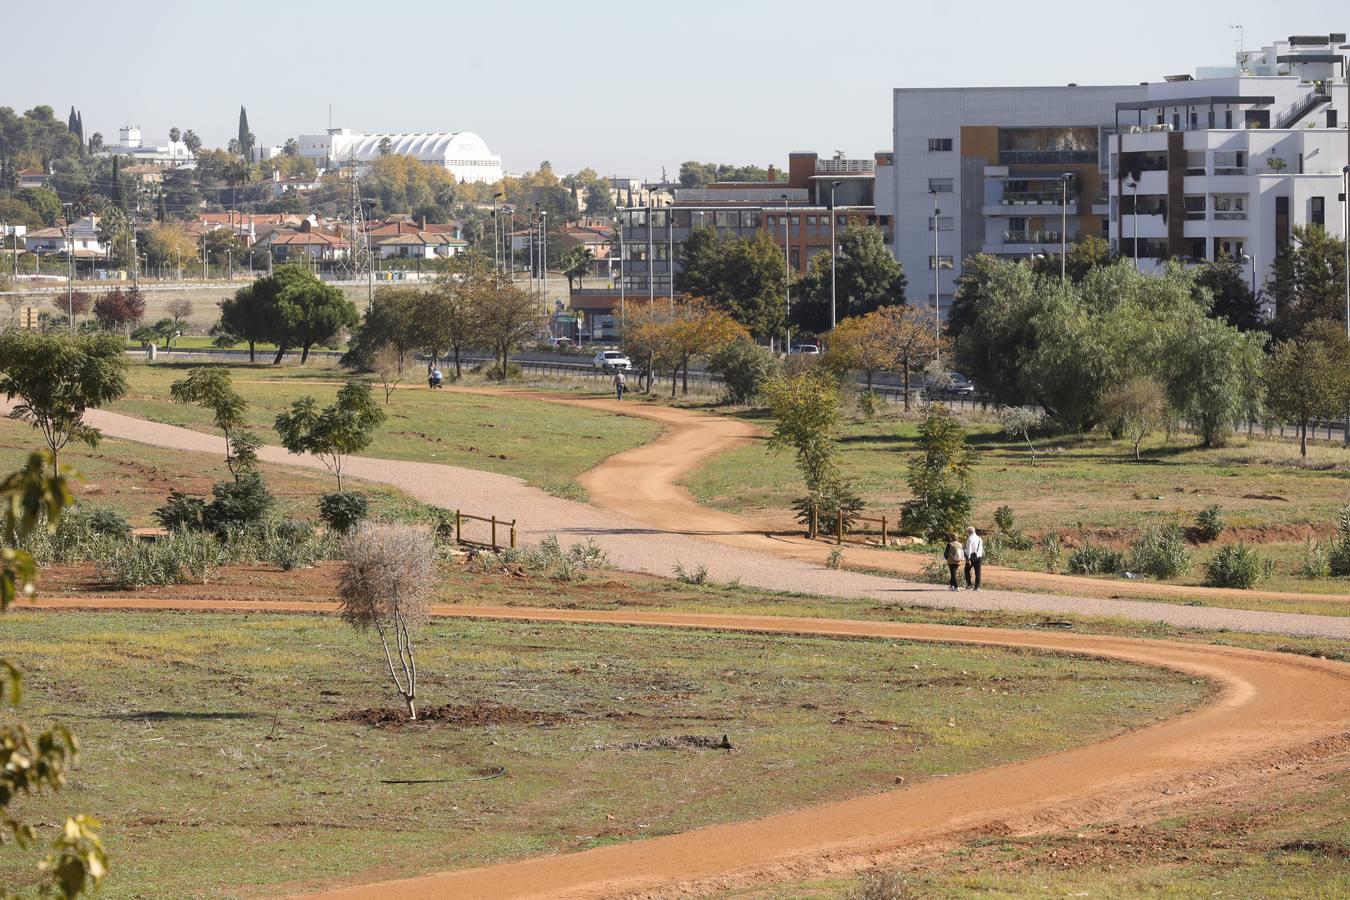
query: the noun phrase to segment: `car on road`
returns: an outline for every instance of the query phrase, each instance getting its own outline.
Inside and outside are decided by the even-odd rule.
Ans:
[[[556,337],[548,339],[550,346],[559,350],[565,350],[574,348],[576,344],[572,339],[565,337]]]
[[[602,350],[596,353],[593,362],[593,367],[597,370],[608,372],[619,370],[628,372],[632,367],[631,361],[623,352],[616,350]]]
[[[934,380],[924,376],[923,390],[926,396],[935,398],[958,399],[973,398],[977,392],[976,385],[960,372],[946,372],[940,380]]]
[[[791,353],[799,355],[818,355],[821,353],[819,346],[812,344],[804,344],[802,345],[796,345],[791,348]]]

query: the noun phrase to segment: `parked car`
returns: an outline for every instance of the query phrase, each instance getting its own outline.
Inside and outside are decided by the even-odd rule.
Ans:
[[[801,345],[796,345],[792,347],[790,352],[793,354],[808,355],[820,355],[820,350],[819,346],[812,344],[805,344]]]
[[[574,348],[576,345],[574,341],[567,337],[556,337],[548,339],[550,346],[559,350],[566,350]]]
[[[627,371],[632,368],[631,361],[623,352],[616,350],[602,350],[596,353],[593,362],[593,367],[597,370],[608,372],[619,370]]]
[[[958,399],[975,397],[977,387],[965,376],[957,372],[947,372],[941,380],[931,380],[925,377],[923,388],[925,396],[936,398]]]

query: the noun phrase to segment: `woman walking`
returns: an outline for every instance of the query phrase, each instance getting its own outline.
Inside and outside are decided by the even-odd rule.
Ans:
[[[946,535],[947,544],[944,553],[944,558],[948,566],[950,575],[949,580],[949,590],[958,592],[958,570],[964,560],[964,550],[955,532],[949,530]]]

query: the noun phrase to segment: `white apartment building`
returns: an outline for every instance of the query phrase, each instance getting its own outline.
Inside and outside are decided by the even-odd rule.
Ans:
[[[321,135],[301,135],[298,139],[300,156],[315,160],[320,168],[340,165],[350,159],[360,163],[368,163],[387,153],[412,156],[421,162],[445,167],[458,181],[491,183],[502,179],[503,173],[500,156],[491,154],[485,142],[476,134],[469,132],[439,133],[356,133],[344,128],[334,128]]]
[[[1138,258],[1141,269],[1154,269],[1168,259],[1213,260],[1224,253],[1249,265],[1253,284],[1263,284],[1276,254],[1290,239],[1293,227],[1316,224],[1339,236],[1344,234],[1344,170],[1350,162],[1350,106],[1347,102],[1346,57],[1350,50],[1344,34],[1290,37],[1259,50],[1239,53],[1234,67],[1198,69],[1199,77],[1177,76],[1149,85],[1143,99],[1118,102],[1110,155],[1110,238],[1120,255]]]
[[[119,138],[117,144],[105,145],[97,154],[104,156],[128,156],[141,163],[165,167],[195,166],[195,157],[184,142],[167,140],[161,141],[146,141],[139,126],[126,125],[119,128]]]
[[[1106,235],[1108,136],[1114,126],[1117,104],[1144,99],[1144,86],[1070,86],[1060,87],[940,88],[896,89],[893,94],[893,165],[876,167],[875,203],[878,220],[891,229],[893,252],[906,271],[911,302],[933,302],[935,268],[943,314],[952,300],[964,258],[981,252],[1022,259],[1037,252],[1058,253],[1063,235],[1071,242],[1086,234]]]

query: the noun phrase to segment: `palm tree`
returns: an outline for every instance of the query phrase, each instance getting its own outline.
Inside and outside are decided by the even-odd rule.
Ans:
[[[570,291],[574,277],[578,287],[583,286],[582,278],[590,272],[595,258],[592,250],[582,245],[577,245],[566,252],[560,261],[564,274],[568,279]]]

